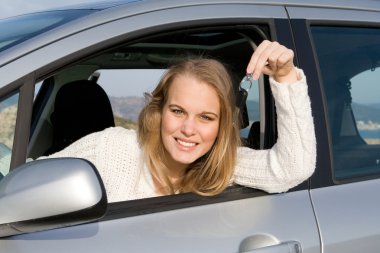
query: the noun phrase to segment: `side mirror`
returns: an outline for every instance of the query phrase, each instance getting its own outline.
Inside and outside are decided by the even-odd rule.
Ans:
[[[99,174],[93,165],[86,160],[74,158],[58,158],[52,159],[38,160],[25,164],[14,170],[4,177],[0,182],[0,237],[32,232],[85,223],[96,220],[104,216],[107,209],[107,199],[105,189]]]

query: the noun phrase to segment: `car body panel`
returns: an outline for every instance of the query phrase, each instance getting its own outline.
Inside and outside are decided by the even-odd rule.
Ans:
[[[352,21],[373,22],[379,22],[378,14],[379,16],[379,10],[375,11],[374,9],[360,11],[361,14],[358,14],[358,10],[349,9],[345,10],[341,10],[340,8],[332,9],[328,9],[312,7],[288,7],[289,15],[292,19],[303,19],[323,21],[347,21],[354,22]]]
[[[380,246],[380,232],[379,219],[380,207],[377,200],[380,189],[380,179],[367,181],[317,189],[311,190],[311,195],[321,235],[321,239],[324,251],[333,253],[344,252],[376,252]]]
[[[34,252],[45,248],[55,252],[84,252],[91,244],[91,252],[103,252],[107,250],[114,252],[150,252],[154,251],[165,252],[238,252],[240,245],[244,239],[265,236],[272,239],[272,245],[279,242],[296,241],[300,242],[303,252],[320,252],[317,228],[310,200],[308,191],[301,191],[293,193],[259,197],[255,198],[181,209],[158,213],[118,219],[61,229],[17,236],[8,241],[0,240],[0,248],[8,252]],[[252,243],[251,247],[262,247],[261,243],[265,243],[262,238]]]

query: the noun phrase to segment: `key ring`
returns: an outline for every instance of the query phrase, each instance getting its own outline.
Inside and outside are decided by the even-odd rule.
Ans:
[[[243,78],[240,83],[239,88],[241,89],[245,89],[243,90],[249,91],[252,86],[253,82],[254,82],[253,75],[254,74],[249,74],[247,73]]]
[[[237,102],[238,110],[234,111],[236,112],[236,116],[239,120],[239,124],[241,128],[246,128],[249,124],[247,111],[246,107],[246,103],[248,96],[249,89],[251,88],[254,81],[252,74],[246,74],[242,79],[239,85],[239,90],[237,98]]]

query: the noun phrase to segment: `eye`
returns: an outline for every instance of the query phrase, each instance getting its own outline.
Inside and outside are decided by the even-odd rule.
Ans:
[[[214,118],[208,115],[203,114],[203,115],[200,116],[202,120],[209,121],[213,121],[214,119]]]
[[[180,115],[184,114],[184,111],[180,109],[174,108],[170,110],[172,111],[170,112],[173,112],[175,114]]]

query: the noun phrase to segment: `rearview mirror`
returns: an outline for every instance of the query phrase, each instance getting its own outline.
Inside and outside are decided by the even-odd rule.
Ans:
[[[0,237],[45,230],[93,221],[103,217],[106,212],[107,206],[107,200],[104,186],[99,174],[93,165],[86,160],[73,158],[55,158],[35,161],[25,164],[14,170],[4,177],[0,182]]]

